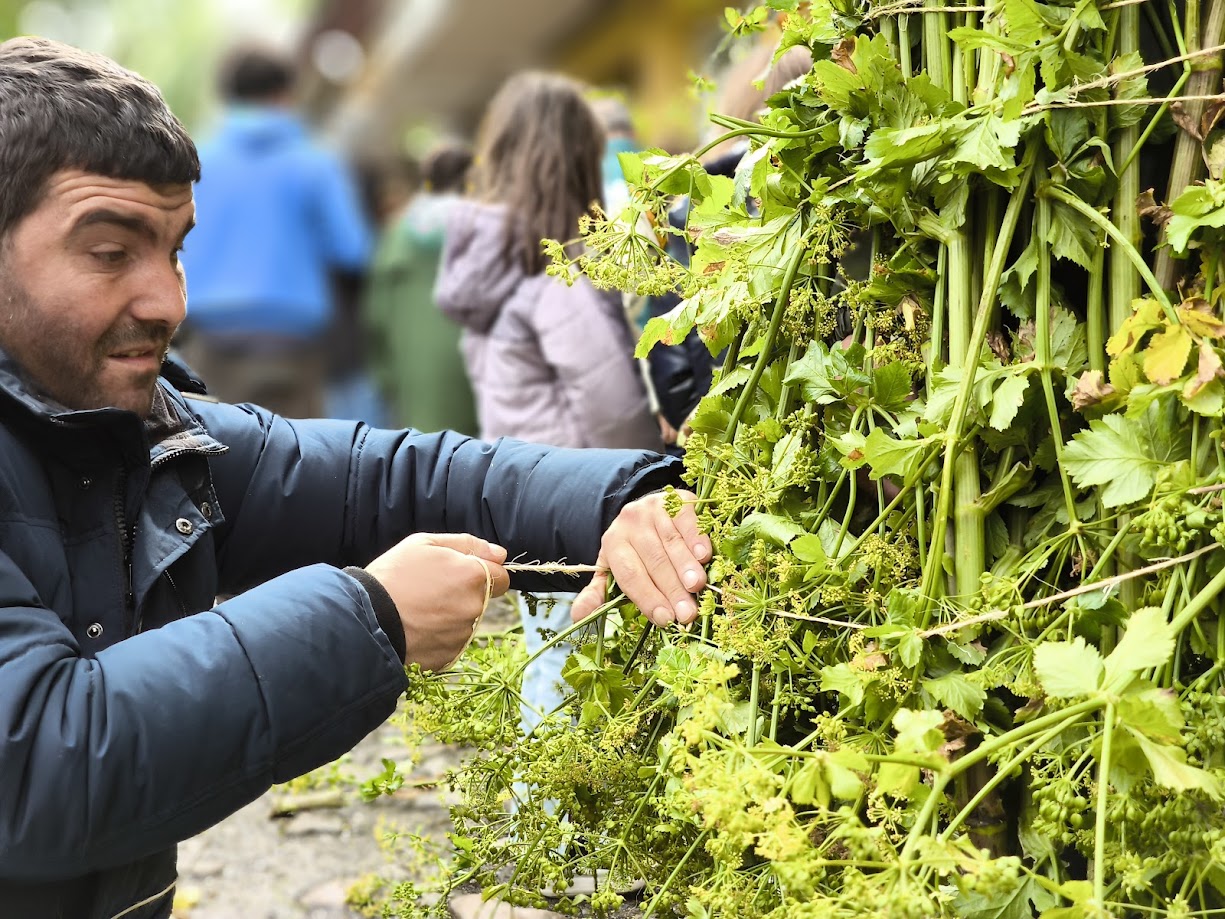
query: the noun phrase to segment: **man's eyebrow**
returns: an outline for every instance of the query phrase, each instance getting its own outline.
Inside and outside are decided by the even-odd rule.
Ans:
[[[156,239],[157,231],[149,221],[142,217],[104,208],[98,208],[88,212],[78,219],[71,230],[71,235],[75,235],[89,227],[97,225],[113,225],[133,232],[147,239]]]

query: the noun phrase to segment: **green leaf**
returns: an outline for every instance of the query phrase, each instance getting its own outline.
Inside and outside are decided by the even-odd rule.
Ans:
[[[824,667],[821,671],[821,690],[825,692],[837,692],[846,697],[850,705],[857,706],[863,702],[865,691],[865,673],[854,669],[847,663],[842,663],[837,665]]]
[[[1003,431],[1010,427],[1024,401],[1029,384],[1029,374],[1024,372],[1011,372],[1004,375],[1003,380],[992,395],[989,423],[992,428]]]
[[[953,163],[965,163],[980,171],[1000,170],[1007,171],[1015,166],[1014,151],[1020,136],[1021,124],[1020,120],[1007,122],[995,115],[987,115],[973,120],[945,161]]]
[[[1213,799],[1219,799],[1221,795],[1221,787],[1218,781],[1211,773],[1186,763],[1186,752],[1180,748],[1157,743],[1140,734],[1132,734],[1144,754],[1152,770],[1154,780],[1159,784],[1177,791],[1201,790]]]
[[[1113,692],[1121,691],[1136,673],[1165,664],[1173,654],[1175,642],[1174,631],[1163,610],[1158,607],[1148,607],[1135,611],[1129,619],[1123,637],[1105,662],[1105,690]]]
[[[1052,215],[1050,231],[1047,240],[1055,257],[1072,261],[1089,271],[1093,268],[1094,253],[1101,247],[1101,239],[1097,226],[1077,211],[1062,202],[1052,201]]]
[[[790,544],[791,551],[799,560],[811,564],[822,565],[826,563],[828,559],[822,543],[817,535],[807,534],[795,538]]]
[[[905,440],[890,437],[882,427],[875,427],[866,438],[862,447],[864,459],[870,468],[870,476],[874,481],[891,474],[906,480],[914,475],[929,443],[927,439]]]
[[[906,406],[912,391],[912,379],[910,371],[903,363],[895,361],[878,367],[872,372],[871,385],[872,400],[885,411],[894,412],[900,410]]]
[[[962,672],[952,672],[938,678],[924,681],[923,686],[942,705],[952,710],[965,719],[972,722],[976,719],[981,711],[986,698],[986,692],[980,687],[973,684]]]
[[[1125,73],[1132,74],[1113,83],[1113,95],[1116,100],[1141,99],[1149,97],[1149,88],[1146,74],[1135,72],[1144,69],[1145,63],[1139,52],[1134,51],[1116,57],[1110,64],[1109,71],[1112,77]],[[1109,110],[1112,127],[1125,128],[1140,124],[1145,118],[1147,110],[1145,104],[1112,106]]]
[[[1156,741],[1164,743],[1174,743],[1179,742],[1184,723],[1177,696],[1173,691],[1160,688],[1142,680],[1138,692],[1134,686],[1120,698],[1116,706],[1119,722]]]
[[[1100,686],[1104,669],[1102,658],[1096,649],[1087,645],[1084,639],[1078,636],[1072,642],[1044,642],[1037,647],[1033,655],[1034,669],[1047,695],[1056,698],[1072,698],[1090,695],[1096,692]]]
[[[1055,905],[1058,901],[1057,897],[1043,888],[1031,876],[1025,875],[1008,884],[1005,890],[987,894],[977,891],[962,894],[954,904],[955,915],[963,919],[1032,919],[1034,908],[1041,910]]]
[[[760,512],[755,512],[747,516],[729,535],[723,542],[722,548],[725,553],[739,558],[756,539],[762,539],[777,546],[784,547],[792,540],[805,534],[805,530],[789,518]]]
[[[1105,506],[1111,508],[1141,500],[1149,494],[1159,473],[1181,457],[1186,447],[1181,438],[1175,440],[1178,430],[1156,400],[1140,419],[1114,414],[1092,421],[1089,430],[1080,432],[1063,451],[1065,468],[1079,487],[1102,486],[1101,496]]]

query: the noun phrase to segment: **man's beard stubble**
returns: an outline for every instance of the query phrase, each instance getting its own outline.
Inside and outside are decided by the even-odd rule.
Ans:
[[[70,410],[84,410],[117,406],[147,417],[151,407],[157,376],[153,376],[139,404],[115,406],[116,399],[103,392],[98,379],[109,355],[145,346],[155,347],[160,359],[165,358],[173,331],[168,331],[163,323],[137,320],[111,326],[98,341],[88,344],[73,339],[71,331],[48,319],[25,289],[6,270],[0,255],[0,292],[4,305],[0,313],[0,345],[14,362],[30,387]]]

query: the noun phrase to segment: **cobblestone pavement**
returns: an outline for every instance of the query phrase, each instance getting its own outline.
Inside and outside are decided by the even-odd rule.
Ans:
[[[390,830],[401,829],[440,838],[451,828],[441,791],[436,788],[406,788],[368,804],[353,790],[344,791],[342,806],[312,808],[289,816],[273,817],[275,806],[283,800],[283,794],[272,791],[209,830],[179,847],[180,885],[175,919],[354,919],[359,915],[345,906],[345,896],[352,883],[373,873],[402,880],[409,876],[407,866],[393,864],[378,840]],[[382,756],[405,762],[408,753],[397,729],[386,727],[366,738],[341,765],[344,770],[364,779],[379,773]],[[441,776],[459,760],[459,751],[438,744],[421,749],[421,763],[407,775],[410,784]]]
[[[419,749],[419,763],[411,770],[406,767],[414,751],[406,747],[400,729],[388,723],[370,735],[338,764],[343,773],[365,780],[380,773],[384,756],[402,764],[407,785],[392,796],[364,803],[354,788],[344,791],[339,807],[314,808],[279,818],[272,813],[285,794],[275,789],[199,836],[179,846],[180,882],[174,919],[357,919],[358,914],[345,906],[346,893],[355,881],[374,874],[401,881],[412,877],[410,866],[391,863],[379,840],[389,831],[401,830],[440,840],[451,829],[443,787],[415,787],[443,777],[463,756],[459,749],[435,743]],[[486,613],[484,629],[502,630],[515,623],[516,615],[509,603],[499,602]]]

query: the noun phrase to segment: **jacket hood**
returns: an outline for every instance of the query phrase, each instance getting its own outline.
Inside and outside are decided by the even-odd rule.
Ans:
[[[504,207],[461,199],[451,206],[447,215],[444,250],[434,293],[436,303],[446,316],[473,332],[484,333],[491,327],[501,309],[527,275],[521,265],[502,256],[508,214]]]
[[[218,141],[227,146],[245,148],[252,151],[272,149],[301,142],[307,136],[305,127],[299,118],[290,111],[268,106],[243,106],[232,108],[226,112],[218,132]]]

